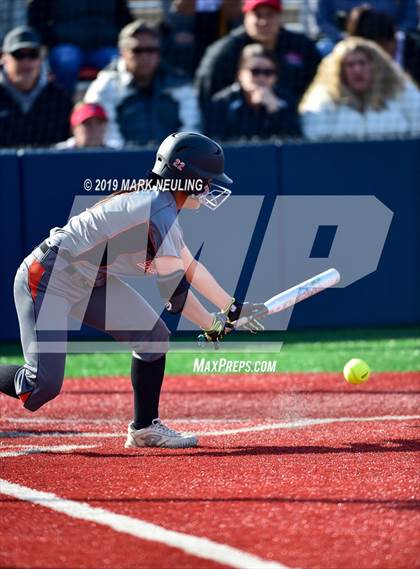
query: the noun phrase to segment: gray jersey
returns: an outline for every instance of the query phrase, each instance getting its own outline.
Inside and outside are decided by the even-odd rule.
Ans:
[[[57,245],[60,249],[60,256],[71,262],[76,268],[87,277],[95,278],[100,267],[110,273],[122,275],[142,275],[153,272],[152,265],[153,258],[165,256],[180,257],[184,243],[181,229],[179,225],[175,201],[169,192],[147,191],[139,191],[128,193],[122,193],[104,200],[83,212],[71,218],[63,228],[55,228],[50,232],[49,242],[50,246]]]

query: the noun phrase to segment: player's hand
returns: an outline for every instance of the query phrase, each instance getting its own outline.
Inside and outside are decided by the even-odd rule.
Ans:
[[[213,320],[212,324],[209,328],[203,329],[205,339],[209,342],[214,342],[216,343],[223,339],[226,334],[232,330],[232,325],[228,321],[228,317],[224,312],[213,313]]]
[[[265,309],[265,305],[262,303],[253,303],[249,302],[241,303],[232,298],[230,305],[223,311],[227,316],[229,324],[233,325],[239,318],[244,317],[249,318],[248,322],[240,327],[254,334],[264,330],[264,326],[255,316]]]

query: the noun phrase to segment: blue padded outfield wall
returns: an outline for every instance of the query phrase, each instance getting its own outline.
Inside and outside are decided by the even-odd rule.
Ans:
[[[236,180],[232,190],[239,195],[259,195],[264,197],[256,231],[251,242],[248,259],[256,258],[276,196],[375,196],[394,213],[389,232],[377,270],[346,288],[331,290],[295,308],[289,326],[293,328],[313,327],[416,324],[420,322],[420,140],[357,143],[295,144],[231,146],[226,148],[226,171]],[[114,152],[86,151],[82,152],[32,151],[0,153],[0,221],[2,244],[0,251],[1,273],[0,340],[18,340],[19,332],[13,300],[13,278],[19,263],[35,246],[47,236],[51,227],[64,225],[68,219],[75,195],[88,195],[83,188],[83,179],[107,178],[111,179],[142,178],[153,163],[154,154],[151,150],[133,151]],[[245,291],[253,264],[249,261],[241,276],[239,289]],[[273,294],[279,290],[275,269],[267,278]],[[223,247],[215,227],[215,247]],[[233,222],[230,231],[241,232],[241,226]],[[359,230],[358,220],[354,219],[354,232]],[[274,259],[273,263],[281,264],[281,259]],[[325,258],[325,267],[330,266]]]
[[[22,194],[19,159],[15,153],[1,153],[0,158],[0,234],[2,245],[0,251],[0,264],[1,268],[0,289],[1,296],[0,311],[0,339],[15,339],[19,337],[19,328],[13,298],[13,283],[16,270],[23,258],[24,247],[23,242],[22,204],[21,199]]]

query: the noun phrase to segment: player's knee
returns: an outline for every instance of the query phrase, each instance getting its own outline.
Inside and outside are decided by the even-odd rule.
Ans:
[[[159,359],[167,353],[169,349],[169,339],[170,333],[164,322],[159,319],[156,323],[151,332],[149,337],[146,342],[144,341],[133,347],[133,351],[139,355],[142,360],[151,362]]]
[[[36,411],[44,405],[52,400],[58,396],[61,390],[62,384],[62,379],[60,382],[56,382],[49,384],[39,385],[36,383],[34,388],[26,397],[21,395],[20,397],[23,403],[24,407],[30,411]]]
[[[158,356],[154,359],[157,359],[168,352],[169,348],[169,341],[170,333],[167,327],[163,321],[160,318],[155,325],[152,331],[152,341],[155,345]]]

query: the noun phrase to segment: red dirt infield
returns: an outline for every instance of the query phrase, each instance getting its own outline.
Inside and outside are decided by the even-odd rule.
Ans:
[[[200,447],[186,450],[124,449],[124,433],[131,416],[131,390],[128,378],[91,378],[67,381],[61,395],[34,415],[23,409],[17,400],[0,398],[0,508],[0,568],[91,569],[107,568],[202,569],[221,567],[328,569],[412,569],[420,567],[419,422],[420,373],[379,373],[363,386],[349,386],[338,374],[297,374],[167,377],[161,402],[161,418],[174,428],[200,433]]]

